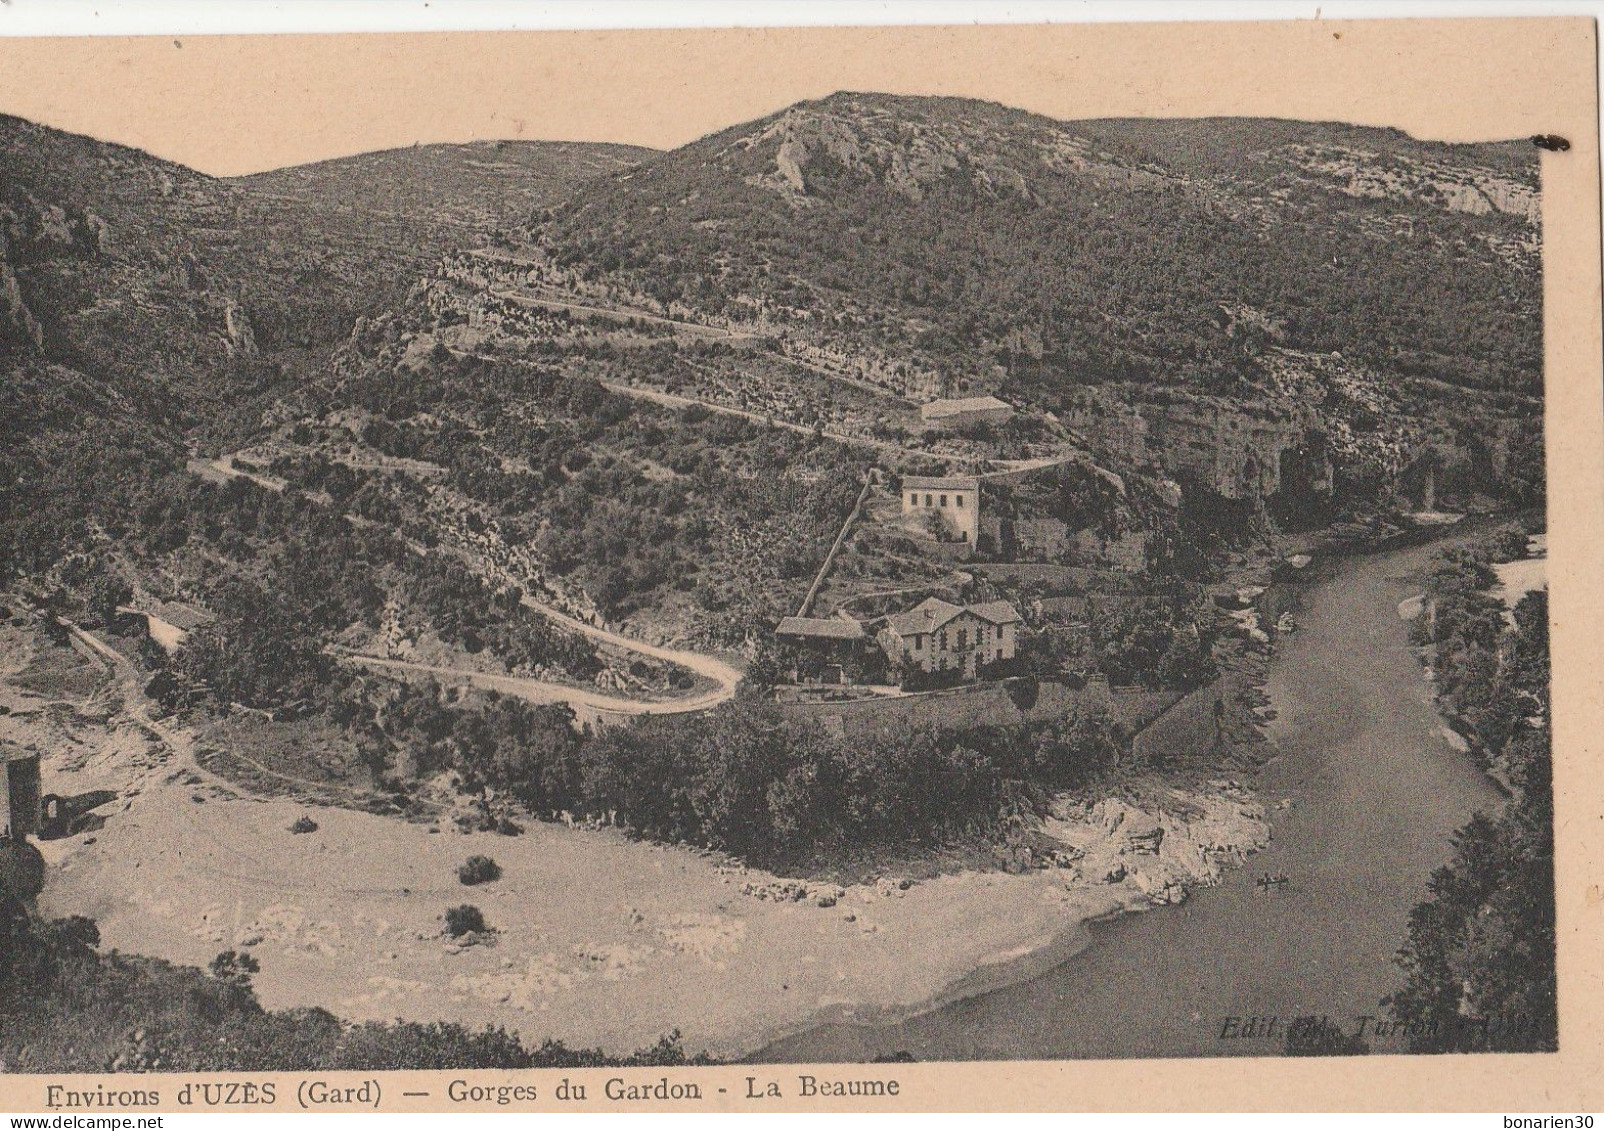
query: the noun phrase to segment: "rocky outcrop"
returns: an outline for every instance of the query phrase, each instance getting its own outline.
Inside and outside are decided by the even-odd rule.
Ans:
[[[776,154],[776,169],[782,180],[795,194],[806,194],[806,184],[803,169],[810,155],[805,145],[792,138],[787,137],[780,145]]]
[[[1347,195],[1382,200],[1410,200],[1433,204],[1445,210],[1480,215],[1495,213],[1520,216],[1535,226],[1540,220],[1540,192],[1538,187],[1488,169],[1467,168],[1394,156],[1389,158],[1364,150],[1336,147],[1290,147],[1306,171]]]
[[[1062,846],[1056,857],[1059,867],[1072,867],[1080,879],[1097,883],[1130,885],[1155,903],[1181,903],[1189,886],[1217,884],[1227,869],[1241,865],[1247,856],[1268,844],[1270,831],[1263,805],[1242,784],[1217,780],[1199,792],[1166,790],[1161,798],[1138,805],[1119,798],[1107,798],[1090,805],[1067,805],[1047,821],[1043,831]]]
[[[999,152],[995,137],[967,122],[932,118],[921,121],[902,120],[868,103],[853,105],[850,96],[838,96],[827,104],[805,104],[792,108],[725,151],[726,158],[735,159],[742,153],[773,151],[772,165],[751,180],[805,203],[813,187],[810,170],[831,165],[865,180],[875,180],[914,203],[923,199],[932,184],[957,173],[966,173],[975,189],[989,196],[1037,200],[1028,176],[1070,159],[1082,167],[1088,164],[1086,142],[1059,129],[1040,141],[1041,167],[1022,168]]]
[[[84,222],[98,252],[103,255],[111,255],[115,249],[115,243],[111,226],[101,217],[90,211],[84,211]]]

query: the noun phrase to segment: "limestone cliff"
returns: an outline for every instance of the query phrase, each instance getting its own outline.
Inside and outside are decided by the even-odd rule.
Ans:
[[[1276,405],[1233,404],[1201,397],[1170,403],[1131,405],[1089,398],[1065,415],[1065,421],[1097,449],[1136,466],[1156,466],[1184,487],[1201,488],[1228,500],[1258,502],[1292,489],[1329,495],[1333,487],[1333,470],[1322,423],[1314,412]]]
[[[1339,146],[1289,146],[1302,170],[1318,183],[1323,183],[1347,195],[1387,201],[1415,201],[1450,211],[1481,215],[1497,213],[1518,216],[1534,226],[1540,222],[1540,190],[1536,182],[1517,179],[1491,169],[1459,166],[1440,161],[1419,160],[1395,155],[1389,157],[1369,150]]]

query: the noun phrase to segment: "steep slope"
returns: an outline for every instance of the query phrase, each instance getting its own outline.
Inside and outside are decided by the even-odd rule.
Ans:
[[[259,346],[235,289],[217,286],[219,234],[235,223],[205,177],[129,149],[47,129],[12,118],[0,118],[0,364],[4,402],[0,417],[0,569],[48,564],[68,545],[82,545],[94,498],[116,499],[124,479],[141,480],[180,461],[179,433],[185,422],[260,365]]]
[[[1528,502],[1541,495],[1541,216],[1537,153],[1528,141],[1457,145],[1419,141],[1397,131],[1324,123],[1237,119],[1061,122],[999,105],[958,99],[839,94],[721,132],[586,186],[552,213],[534,217],[526,247],[455,258],[435,279],[424,324],[474,326],[474,341],[526,337],[533,317],[645,317],[675,334],[695,325],[733,345],[767,343],[762,355],[882,394],[881,433],[910,435],[896,410],[941,396],[988,392],[1068,422],[1103,458],[1163,472],[1232,506],[1273,495],[1284,520],[1321,518],[1320,498],[1361,505],[1500,497]],[[796,401],[746,364],[717,377],[749,407]],[[805,422],[843,418],[811,392]]]

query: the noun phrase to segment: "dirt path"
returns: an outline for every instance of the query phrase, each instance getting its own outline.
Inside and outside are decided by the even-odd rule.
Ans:
[[[142,692],[140,672],[128,659],[94,634],[69,621],[58,618],[58,622],[79,642],[91,650],[106,663],[109,676],[118,684],[130,722],[162,743],[176,759],[175,768],[200,780],[211,788],[248,799],[265,800],[264,796],[236,781],[207,769],[198,759],[193,735],[185,728],[172,726],[152,716],[149,701]],[[339,783],[301,778],[272,769],[246,754],[231,743],[227,755],[262,775],[303,789],[325,793],[332,792],[348,797],[369,798],[373,791]]]
[[[742,672],[711,655],[653,645],[579,620],[525,594],[522,604],[566,629],[617,648],[686,668],[718,684],[714,690],[690,697],[660,701],[637,700],[551,682],[445,666],[414,663],[334,650],[331,654],[368,667],[411,671],[433,675],[446,681],[493,689],[535,702],[567,702],[596,715],[625,717],[638,715],[690,713],[709,709],[731,698],[742,678]],[[213,479],[246,478],[270,490],[283,491],[285,484],[238,468],[230,454],[215,460],[190,459],[189,471]],[[119,655],[72,625],[71,630],[118,662],[125,662]],[[263,772],[284,778],[273,771],[257,766]]]
[[[106,663],[109,675],[119,686],[130,721],[165,745],[176,756],[180,768],[201,778],[213,787],[249,795],[249,791],[203,768],[195,757],[193,742],[188,733],[162,723],[150,714],[150,704],[139,685],[139,672],[128,659],[94,634],[63,618],[55,619],[77,641],[89,648]]]
[[[763,335],[682,321],[632,309],[619,309],[539,297],[519,292],[490,288],[489,293],[497,298],[526,305],[585,314],[595,314],[621,321],[638,320],[710,337],[742,341],[762,340]]]
[[[678,408],[696,406],[718,414],[733,416],[764,425],[770,425],[804,435],[814,435],[815,429],[809,426],[746,410],[698,399],[619,383],[602,381],[602,385],[610,391],[626,396],[651,402],[665,407]],[[982,462],[973,457],[934,454],[928,451],[904,447],[884,441],[823,429],[818,432],[825,437],[850,446],[865,447],[921,459],[967,463]]]
[[[248,471],[239,467],[234,464],[232,454],[213,460],[193,458],[187,461],[186,468],[192,473],[215,482],[225,482],[230,479],[243,478],[276,493],[282,493],[286,486],[285,482],[276,478]]]
[[[716,683],[716,688],[698,695],[657,701],[628,698],[552,682],[442,665],[434,665],[342,652],[338,656],[369,667],[429,674],[445,682],[456,682],[498,691],[536,702],[564,702],[598,715],[623,717],[691,713],[710,709],[732,698],[743,674],[727,662],[707,654],[659,646],[578,620],[525,594],[520,603],[563,628],[608,645],[687,669]]]
[[[729,699],[734,692],[735,682],[721,682],[717,688],[693,697],[656,701],[624,698],[563,684],[456,667],[435,665],[337,651],[340,659],[369,668],[429,675],[444,684],[459,684],[495,691],[537,703],[568,703],[583,720],[587,716],[625,716],[678,714],[707,710]],[[697,656],[699,662],[727,667],[708,657]],[[631,642],[630,647],[637,651],[652,646]],[[728,669],[738,682],[740,674]],[[669,651],[668,655],[694,655]],[[668,651],[655,648],[651,655]]]

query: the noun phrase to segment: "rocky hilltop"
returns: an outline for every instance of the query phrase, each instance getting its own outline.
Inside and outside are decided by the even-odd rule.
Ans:
[[[1234,365],[1253,329],[1232,313],[1247,310],[1295,347],[1350,351],[1410,364],[1458,385],[1533,385],[1537,366],[1535,259],[1510,262],[1511,248],[1536,248],[1537,162],[1530,145],[1453,146],[1413,140],[1393,131],[1285,122],[1062,122],[978,101],[841,94],[724,131],[588,187],[531,234],[558,262],[583,262],[621,276],[616,283],[710,311],[827,327],[952,372],[959,381],[1025,392],[1132,376],[1172,383],[1217,376]]]
[[[228,450],[354,404],[397,421],[436,403],[416,425],[444,453],[442,412],[486,447],[480,458],[500,476],[529,476],[484,421],[507,418],[509,389],[582,378],[654,390],[844,441],[899,469],[972,470],[983,464],[1095,467],[1230,541],[1264,520],[1303,525],[1371,507],[1531,503],[1542,495],[1539,183],[1530,143],[1440,145],[1388,130],[1267,120],[1065,122],[982,101],[846,93],[799,104],[660,155],[627,147],[516,143],[413,147],[222,182],[135,151],[9,119],[0,120],[0,332],[10,347],[13,484],[56,478],[74,500],[101,462],[59,439],[93,417],[170,470],[181,447]],[[998,435],[934,435],[919,417],[924,401],[985,393],[1003,397],[1023,421]],[[585,447],[523,493],[561,489],[602,452]],[[451,373],[457,360],[522,366],[517,375]],[[653,457],[637,475],[689,478]],[[510,487],[481,476],[471,481],[488,501]],[[518,405],[532,423],[551,424],[550,406]],[[668,585],[660,568],[618,586]],[[517,520],[534,537],[544,521],[532,511]]]

